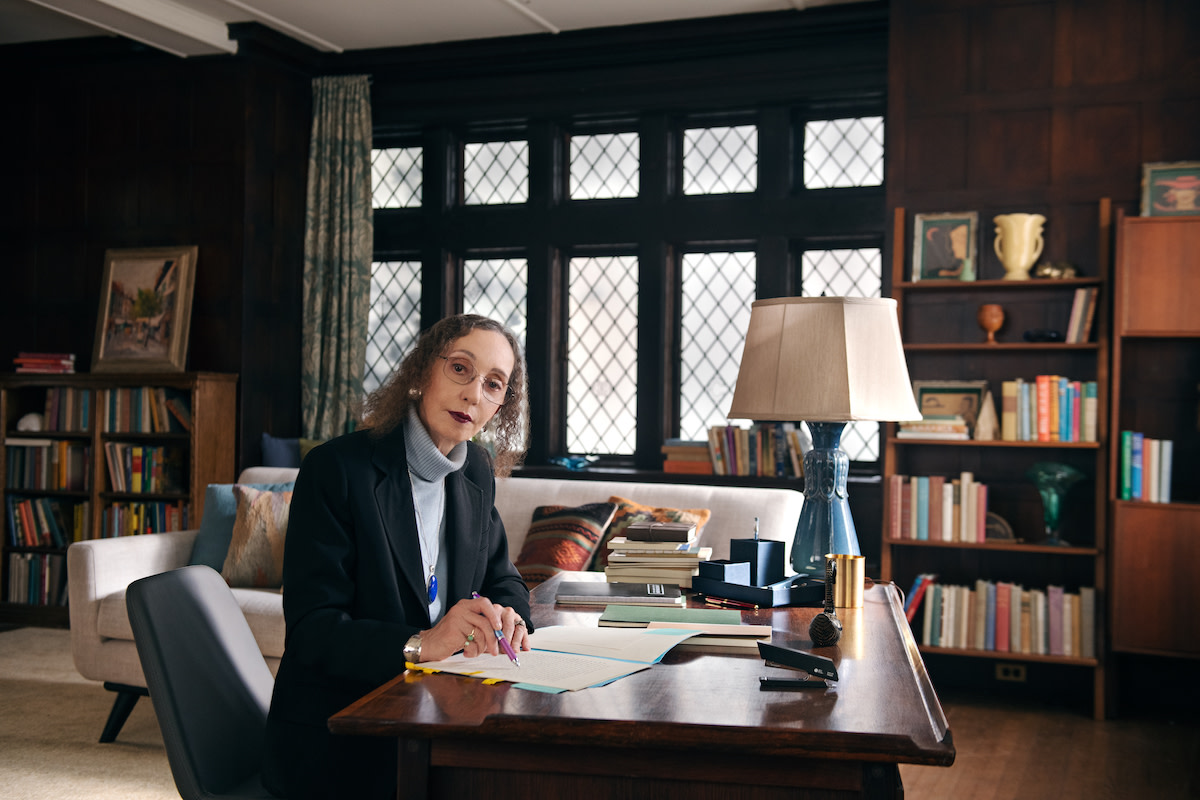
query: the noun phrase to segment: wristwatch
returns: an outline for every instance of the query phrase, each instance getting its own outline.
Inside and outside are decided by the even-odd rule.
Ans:
[[[403,649],[403,656],[406,662],[415,664],[420,662],[421,658],[421,634],[419,633],[410,637],[407,641]]]

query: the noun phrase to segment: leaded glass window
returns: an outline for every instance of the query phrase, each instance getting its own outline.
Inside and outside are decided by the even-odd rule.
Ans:
[[[568,335],[567,424],[567,450],[574,453],[634,454],[637,426],[637,342],[638,262],[634,256],[574,257],[570,262]]]
[[[407,208],[420,207],[423,175],[423,152],[421,147],[398,147],[372,150],[372,165],[373,187],[372,199],[374,208]]]
[[[464,262],[464,312],[485,316],[502,323],[511,329],[523,346],[527,327],[527,313],[526,302],[528,287],[528,272],[526,258],[487,258],[483,259],[469,259]]]
[[[693,128],[684,131],[683,148],[683,191],[688,195],[751,192],[757,189],[758,131],[755,125],[728,127]]]
[[[494,142],[469,143],[464,146],[464,203],[468,205],[487,205],[525,203],[528,199],[529,154],[527,141],[498,141]]]
[[[884,122],[882,116],[841,119],[810,121],[805,125],[804,150],[804,186],[809,189],[882,186],[884,174]]]
[[[370,306],[363,387],[366,394],[372,392],[388,378],[414,343],[420,328],[421,265],[419,261],[374,262],[372,269]]]
[[[710,426],[726,423],[740,364],[745,336],[756,291],[756,260],[753,251],[687,253],[683,257],[680,422],[680,434],[684,439],[705,440]]]
[[[638,197],[640,158],[639,136],[636,132],[588,135],[572,135],[570,142],[570,198],[578,200],[631,197]]]

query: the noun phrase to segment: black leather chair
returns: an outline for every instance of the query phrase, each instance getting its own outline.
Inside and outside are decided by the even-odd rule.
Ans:
[[[274,679],[228,586],[217,572],[206,566],[188,566],[135,581],[128,587],[126,603],[138,653],[152,702],[162,732],[174,780],[183,800],[226,798],[271,798],[262,786],[259,774],[265,727]]]

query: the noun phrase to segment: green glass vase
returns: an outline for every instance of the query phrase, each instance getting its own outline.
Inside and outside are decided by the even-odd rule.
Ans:
[[[1042,499],[1045,536],[1044,544],[1056,546],[1070,546],[1061,536],[1061,514],[1063,498],[1069,488],[1084,477],[1083,473],[1077,469],[1065,464],[1053,462],[1039,462],[1034,464],[1027,470],[1026,475],[1035,485]]]

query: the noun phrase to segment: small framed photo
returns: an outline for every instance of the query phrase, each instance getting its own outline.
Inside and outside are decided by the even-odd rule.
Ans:
[[[915,214],[913,249],[913,281],[928,280],[949,280],[976,281],[976,246],[978,235],[978,212],[965,212],[922,214]]]
[[[967,424],[969,435],[973,437],[988,385],[987,380],[953,381],[918,380],[913,382],[915,398],[923,419],[927,420],[956,416],[961,416]]]
[[[185,368],[198,246],[107,250],[106,255],[92,366],[92,372],[182,372]]]
[[[1171,162],[1147,163],[1143,165],[1141,200],[1141,216],[1169,216],[1200,215],[1200,161],[1188,162]]]

